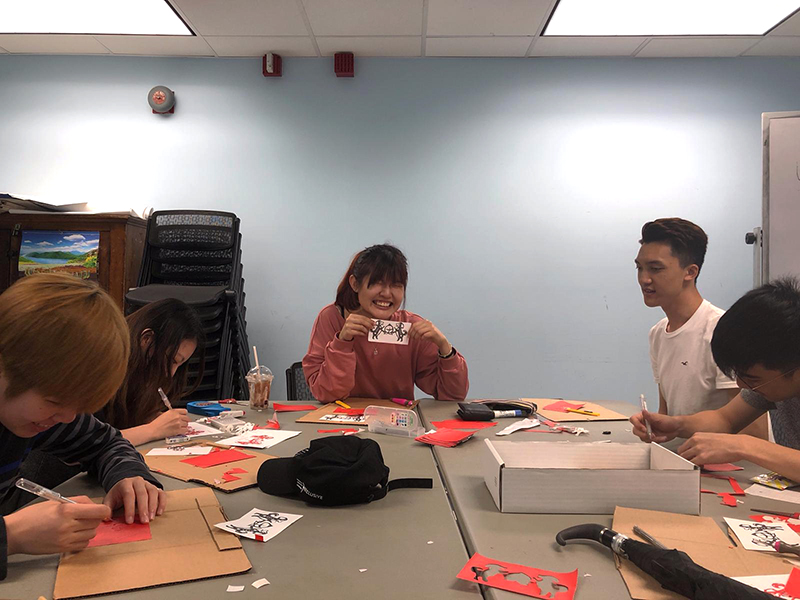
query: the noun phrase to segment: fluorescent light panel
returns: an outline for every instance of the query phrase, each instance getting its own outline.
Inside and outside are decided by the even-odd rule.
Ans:
[[[0,0],[0,33],[115,34],[160,35],[192,35],[192,33],[165,0]]]
[[[762,35],[800,7],[798,0],[561,0],[543,34],[547,36],[625,36]]]

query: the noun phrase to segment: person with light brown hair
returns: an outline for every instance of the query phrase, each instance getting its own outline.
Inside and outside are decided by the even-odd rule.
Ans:
[[[131,524],[137,514],[140,522],[148,522],[165,509],[166,495],[139,455],[117,430],[91,416],[113,396],[124,379],[129,353],[129,334],[123,315],[108,295],[95,285],[66,275],[38,274],[23,278],[0,295],[0,514],[0,579],[5,578],[9,554],[45,554],[82,550],[94,536],[97,526],[118,507],[123,507],[126,521]],[[50,501],[34,504],[12,512],[20,500],[13,485],[20,463],[32,448],[41,449],[69,463],[78,463],[96,473],[107,494],[102,504],[94,504],[87,498],[77,498],[75,504]]]

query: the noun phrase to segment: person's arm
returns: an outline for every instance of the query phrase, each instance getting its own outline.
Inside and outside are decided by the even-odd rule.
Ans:
[[[668,415],[668,411],[666,402],[661,385],[659,383],[658,387],[659,395],[659,405],[658,414]]]
[[[356,358],[353,338],[346,340],[340,339],[337,335],[340,329],[329,311],[324,310],[317,318],[313,327],[308,351],[302,362],[304,374],[312,395],[319,401],[325,403],[348,397],[355,384]]]
[[[173,436],[181,435],[187,431],[189,420],[187,409],[172,409],[161,413],[150,422],[142,425],[122,430],[122,436],[126,439],[134,446],[138,446],[155,440]]]

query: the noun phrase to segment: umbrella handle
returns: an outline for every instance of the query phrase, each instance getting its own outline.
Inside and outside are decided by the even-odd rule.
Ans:
[[[567,528],[557,533],[555,542],[564,547],[569,540],[586,539],[596,541],[613,550],[617,553],[621,553],[619,546],[622,542],[629,538],[611,529],[599,524],[588,523]]]

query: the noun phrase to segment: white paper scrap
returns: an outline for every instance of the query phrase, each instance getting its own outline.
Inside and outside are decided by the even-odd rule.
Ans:
[[[147,454],[147,456],[177,456],[204,455],[210,453],[213,448],[210,446],[197,446],[187,447],[177,446],[172,448],[152,448]]]
[[[195,421],[190,423],[189,423],[187,432],[183,434],[191,438],[210,435],[217,435],[221,432],[219,430],[209,425]]]
[[[741,577],[731,577],[735,580],[760,590],[777,598],[782,598],[789,599],[792,597],[780,593],[785,587],[790,574],[778,574],[776,575],[765,575]]]
[[[263,578],[253,582],[251,585],[257,589],[258,589],[266,585],[270,585],[270,582],[265,578]]]
[[[408,322],[373,320],[372,328],[368,334],[367,339],[372,342],[395,344],[408,345],[409,341],[408,334],[412,324]]]
[[[258,429],[246,433],[221,440],[218,443],[222,445],[264,449],[269,448],[277,444],[300,434],[300,431],[277,430]]]
[[[228,585],[226,592],[239,592],[243,591],[245,586],[242,586]]]
[[[792,490],[780,490],[758,484],[754,484],[744,490],[746,495],[754,496],[778,500],[795,504],[800,504],[800,492]]]
[[[359,569],[359,573],[360,572],[362,573],[367,571],[367,569]]]
[[[784,543],[793,544],[800,544],[800,536],[795,532],[784,522],[760,522],[736,519],[725,517],[725,521],[742,544],[744,549],[772,552],[777,552],[774,548],[774,543],[779,540]]]
[[[271,512],[263,509],[255,508],[238,519],[216,524],[214,526],[239,536],[263,542],[268,541],[279,534],[290,525],[303,516],[286,513]]]
[[[496,433],[496,435],[501,436],[509,435],[517,431],[538,427],[540,424],[539,420],[534,418],[527,418],[511,424],[504,429]]]
[[[430,545],[434,543],[433,541],[427,541],[427,544]]]

